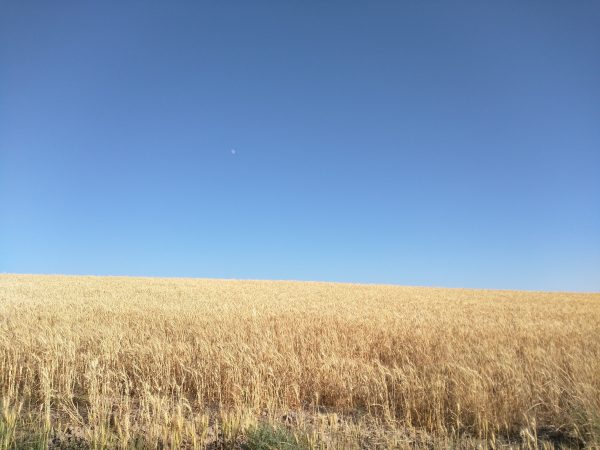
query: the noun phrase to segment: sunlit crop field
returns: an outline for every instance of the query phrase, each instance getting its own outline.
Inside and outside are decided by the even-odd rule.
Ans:
[[[326,283],[105,277],[0,275],[0,447],[113,448],[438,448],[472,447],[594,447],[600,444],[600,294],[543,293],[424,288]]]

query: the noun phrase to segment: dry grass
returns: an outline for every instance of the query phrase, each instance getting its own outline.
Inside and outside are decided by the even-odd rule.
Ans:
[[[499,446],[598,446],[600,441],[600,294],[535,293],[289,282],[0,275],[0,448],[39,446],[111,448],[203,448],[232,447],[333,448]]]

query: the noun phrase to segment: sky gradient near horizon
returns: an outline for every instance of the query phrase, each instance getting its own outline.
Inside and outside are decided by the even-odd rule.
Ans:
[[[0,272],[318,280],[438,286],[549,290],[600,291],[600,2],[140,2],[64,2],[14,1],[0,4]]]

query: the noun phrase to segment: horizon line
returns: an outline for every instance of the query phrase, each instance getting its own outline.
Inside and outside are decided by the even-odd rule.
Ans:
[[[568,294],[590,294],[600,295],[600,291],[581,291],[559,290],[524,289],[506,288],[494,288],[466,287],[431,285],[420,285],[389,283],[365,282],[342,281],[332,280],[296,279],[272,278],[228,278],[192,276],[170,276],[107,274],[56,273],[32,273],[0,272],[0,276],[33,276],[56,277],[82,277],[105,278],[124,278],[133,279],[137,278],[148,279],[185,280],[220,281],[241,282],[275,282],[329,284],[336,284],[360,286],[381,286],[386,287],[409,288],[444,290],[463,290],[497,292],[518,292],[541,293]]]

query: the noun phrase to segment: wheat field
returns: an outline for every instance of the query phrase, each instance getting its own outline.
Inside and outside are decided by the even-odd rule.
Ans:
[[[597,448],[600,443],[600,294],[582,294],[469,290],[306,282],[13,275],[0,275],[0,448],[458,448]]]

